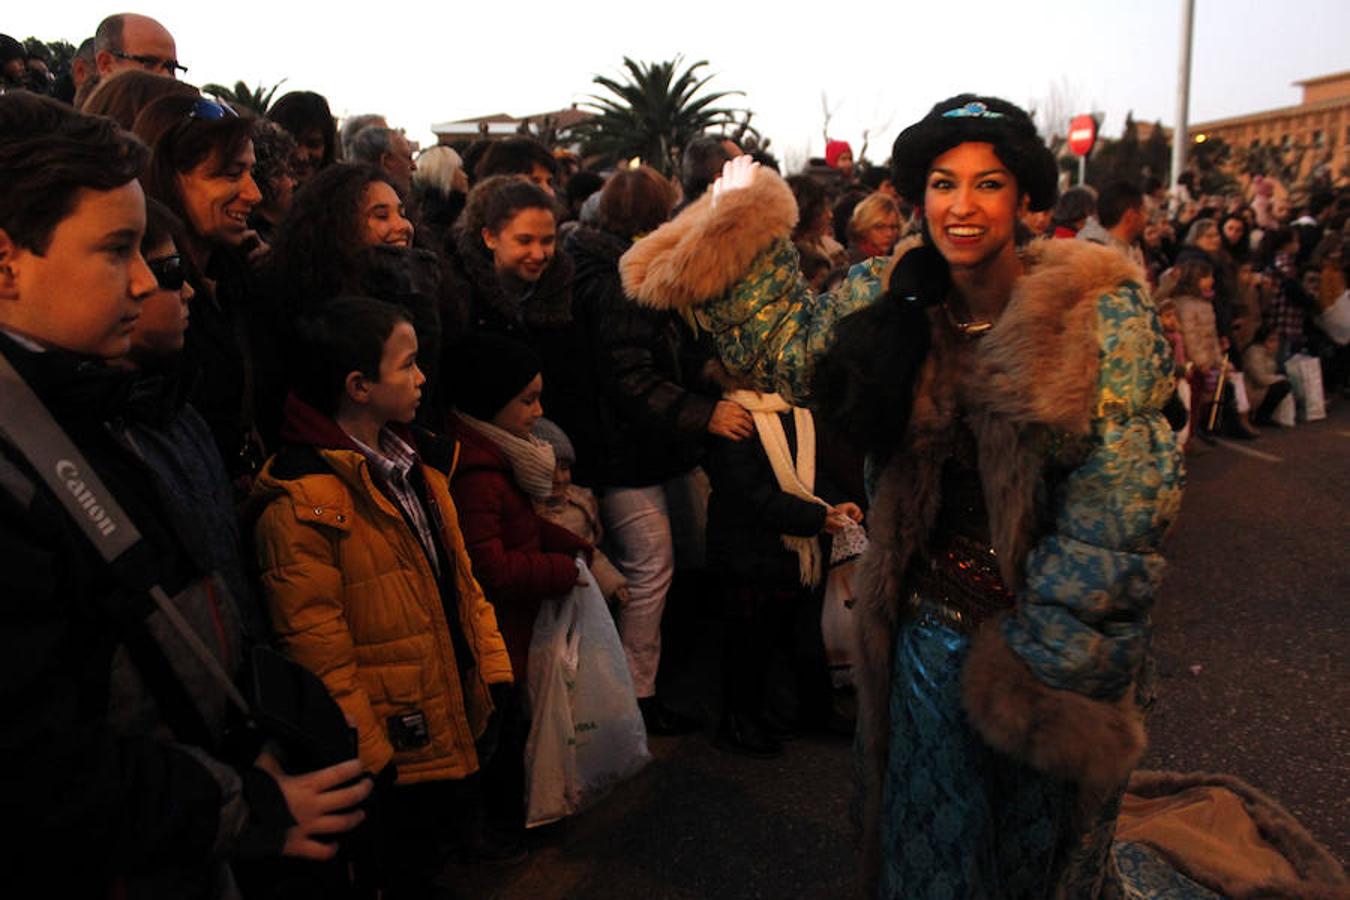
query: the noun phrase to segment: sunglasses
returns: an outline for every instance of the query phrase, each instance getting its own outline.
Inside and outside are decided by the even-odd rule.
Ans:
[[[188,71],[187,67],[183,66],[175,59],[165,59],[149,55],[127,54],[116,51],[111,51],[112,55],[118,58],[134,62],[150,71],[161,71],[165,74],[174,77],[176,72],[184,74]]]
[[[188,118],[206,121],[218,121],[229,118],[238,118],[238,113],[227,104],[206,98],[198,98],[188,112]]]
[[[186,270],[182,255],[175,254],[146,262],[148,267],[154,276],[160,289],[171,291],[180,290],[186,280]]]

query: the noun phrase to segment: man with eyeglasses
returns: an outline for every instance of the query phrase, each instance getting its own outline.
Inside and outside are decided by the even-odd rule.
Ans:
[[[99,24],[95,36],[95,58],[99,77],[104,79],[119,71],[136,68],[175,78],[188,70],[177,61],[175,40],[164,26],[153,18],[133,13],[122,13],[107,17]]]

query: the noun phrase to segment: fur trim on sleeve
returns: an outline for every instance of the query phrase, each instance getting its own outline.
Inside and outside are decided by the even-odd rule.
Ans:
[[[626,293],[644,305],[659,309],[679,309],[697,305],[724,294],[749,268],[752,262],[776,240],[789,237],[799,218],[795,198],[784,180],[770,169],[760,168],[750,186],[721,196],[716,210],[711,209],[711,190],[669,222],[636,243],[620,260],[620,271]]]
[[[1000,630],[1001,618],[987,623],[972,641],[964,669],[963,702],[971,725],[992,747],[1050,775],[1078,783],[1081,802],[1089,806],[1102,801],[1125,782],[1141,758],[1147,743],[1142,718],[1130,689],[1117,701],[1097,700],[1074,692],[1052,688],[1038,680],[1007,644]]]

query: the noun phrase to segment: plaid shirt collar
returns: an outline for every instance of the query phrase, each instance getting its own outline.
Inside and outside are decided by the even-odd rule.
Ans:
[[[381,480],[392,485],[405,484],[412,469],[418,462],[416,450],[386,427],[379,432],[379,450],[372,448],[350,434],[348,436],[367,460]]]

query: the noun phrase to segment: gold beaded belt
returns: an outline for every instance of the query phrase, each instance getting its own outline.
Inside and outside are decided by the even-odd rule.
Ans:
[[[911,579],[911,590],[908,601],[915,612],[929,614],[942,623],[962,633],[973,634],[985,620],[1014,605],[1014,597],[1002,582],[995,552],[980,541],[957,534],[952,536],[925,562],[919,563]]]

